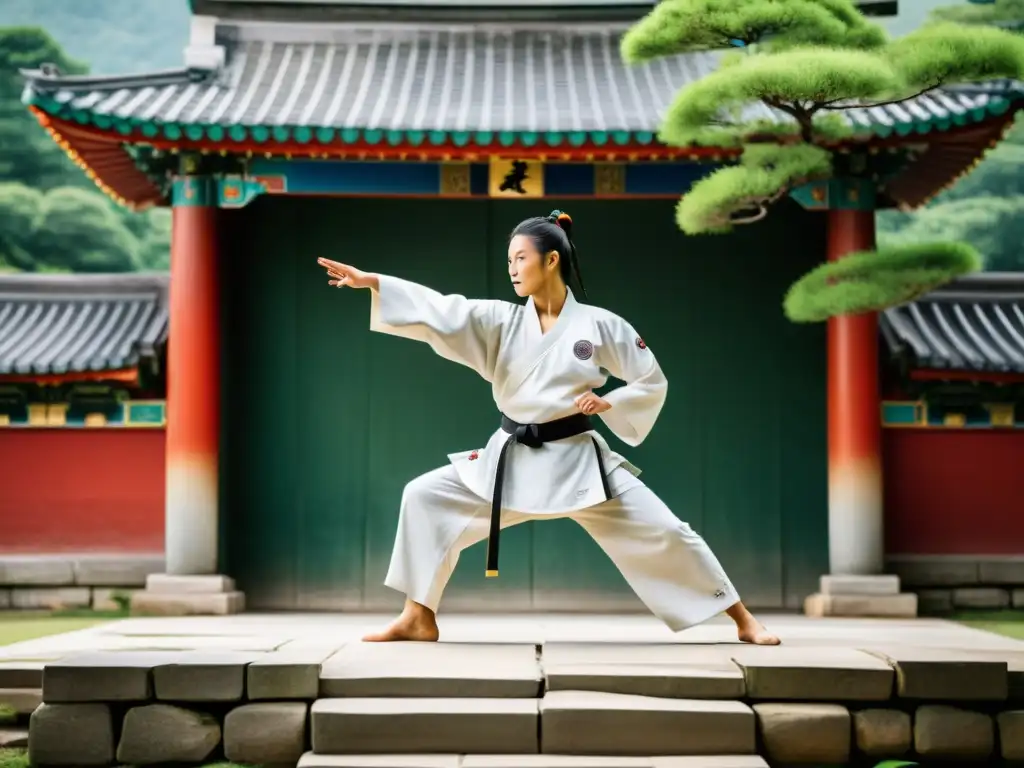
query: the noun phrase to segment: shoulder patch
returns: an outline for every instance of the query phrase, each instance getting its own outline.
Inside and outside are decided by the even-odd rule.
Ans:
[[[638,336],[635,342],[638,348],[642,350],[647,349],[647,346],[643,339]]]
[[[580,360],[584,361],[589,359],[592,357],[594,349],[593,345],[590,341],[584,340],[579,340],[574,344],[573,351],[575,356]]]

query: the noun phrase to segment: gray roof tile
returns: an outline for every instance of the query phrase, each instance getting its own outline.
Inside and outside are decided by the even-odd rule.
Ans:
[[[884,311],[880,318],[881,331],[891,354],[907,358],[916,368],[958,371],[1024,373],[1024,275],[1017,273],[985,273],[961,279],[914,302]]]
[[[166,341],[168,329],[167,274],[93,275],[0,275],[0,375],[39,375],[107,371],[132,367],[156,355],[158,346]]]
[[[568,28],[564,25],[479,26],[336,25],[317,28],[289,25],[270,27],[229,26],[221,33],[229,53],[225,72],[206,76],[194,71],[125,77],[48,77],[39,72],[25,72],[32,90],[66,106],[116,118],[181,124],[350,128],[407,131],[656,131],[668,106],[682,87],[716,68],[720,53],[704,52],[667,57],[642,65],[626,65],[620,57],[619,44],[625,25],[593,22]],[[991,91],[940,90],[901,103],[869,109],[853,108],[843,111],[851,125],[885,132],[898,124],[958,117],[1003,97]],[[748,117],[790,120],[785,115],[755,104],[747,110]]]

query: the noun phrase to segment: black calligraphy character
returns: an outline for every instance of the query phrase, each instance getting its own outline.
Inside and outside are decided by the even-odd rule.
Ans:
[[[527,194],[527,190],[523,188],[522,184],[528,178],[527,169],[527,163],[523,161],[512,161],[512,168],[506,175],[499,189],[502,191],[514,191],[519,194]]]

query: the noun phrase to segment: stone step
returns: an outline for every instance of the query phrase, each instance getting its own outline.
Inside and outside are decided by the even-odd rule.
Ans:
[[[324,698],[347,697],[370,698],[392,697],[455,698],[537,698],[541,692],[543,679],[535,645],[529,644],[405,643],[354,643],[341,649],[322,664],[320,674],[320,696]]]
[[[673,699],[587,691],[558,691],[548,693],[540,702],[541,732],[541,751],[546,754],[581,755],[617,755],[626,756],[754,754],[756,750],[756,727],[754,714],[750,707],[739,701]]]
[[[644,757],[541,755],[536,754],[514,755],[373,754],[369,755],[325,755],[309,752],[302,756],[296,768],[768,768],[768,763],[758,755],[660,756]]]
[[[463,754],[474,753],[529,754],[538,752],[538,700],[533,698],[329,698],[317,700],[312,706],[310,727],[313,752],[320,754],[373,754],[406,753]]]

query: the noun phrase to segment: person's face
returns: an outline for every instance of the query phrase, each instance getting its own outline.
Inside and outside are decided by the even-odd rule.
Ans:
[[[558,255],[556,251],[545,255],[538,251],[532,239],[524,235],[517,235],[511,239],[508,250],[508,266],[510,279],[517,295],[521,297],[533,296],[540,291],[555,273],[558,268]]]

